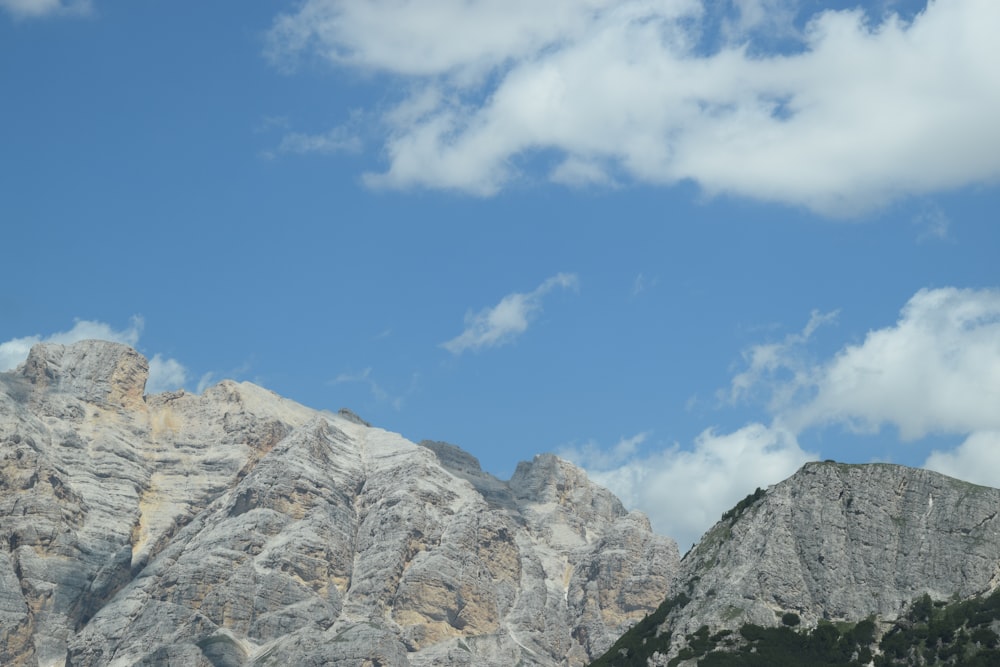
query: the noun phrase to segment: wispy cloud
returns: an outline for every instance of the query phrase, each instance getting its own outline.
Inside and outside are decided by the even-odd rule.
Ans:
[[[209,387],[212,386],[215,376],[214,372],[207,372],[202,374],[202,375],[199,379],[195,389],[196,393],[201,394]]]
[[[372,395],[378,402],[389,404],[396,412],[403,408],[406,398],[415,390],[418,380],[418,375],[414,374],[411,378],[409,387],[405,392],[396,394],[390,392],[374,379],[371,366],[359,372],[341,373],[328,383],[332,385],[356,383],[367,385]]]
[[[576,289],[579,283],[576,274],[559,273],[545,281],[534,290],[527,293],[513,293],[506,296],[495,306],[473,313],[467,314],[465,320],[465,330],[456,337],[440,345],[453,354],[458,355],[466,351],[503,345],[511,342],[526,331],[531,321],[542,309],[542,298],[555,288]]]
[[[558,455],[589,469],[596,470],[607,470],[620,465],[635,457],[639,448],[650,436],[650,432],[642,432],[629,437],[623,437],[613,446],[609,449],[602,447],[596,441],[590,441],[582,445],[568,445],[561,448],[557,451]]]
[[[361,138],[347,128],[339,127],[323,133],[313,134],[294,132],[286,134],[282,139],[276,150],[277,153],[307,154],[311,153],[330,154],[345,152],[357,152],[361,150],[362,144]]]
[[[95,339],[121,343],[137,348],[144,325],[143,319],[138,315],[131,318],[128,328],[116,330],[109,324],[97,321],[77,319],[71,329],[45,336],[39,334],[10,340],[0,344],[0,371],[11,370],[26,359],[32,346],[38,343],[53,343],[67,345],[84,340]],[[156,393],[182,388],[187,382],[188,376],[187,369],[175,359],[165,358],[157,352],[149,361],[149,375],[146,387],[146,393]]]
[[[264,115],[253,129],[254,133],[263,133],[271,131],[272,129],[285,130],[290,126],[290,120],[287,116],[281,115]]]
[[[92,10],[92,3],[88,0],[0,0],[0,7],[19,19],[51,17],[52,16],[79,16],[89,14]]]
[[[709,195],[730,194],[806,208],[831,216],[856,216],[900,198],[1000,180],[1000,93],[992,64],[1000,60],[1000,45],[991,28],[1000,22],[1000,4],[990,0],[930,1],[921,12],[901,16],[880,6],[871,9],[825,10],[785,0],[758,0],[650,2],[643,0],[485,0],[473,3],[450,0],[377,0],[354,3],[337,0],[306,0],[276,19],[269,33],[267,56],[287,68],[304,56],[317,56],[335,67],[387,73],[402,97],[372,113],[381,119],[380,141],[388,161],[385,171],[365,176],[370,185],[396,188],[429,187],[492,195],[527,175],[575,185],[627,180],[664,186],[693,180]]]
[[[949,238],[949,232],[951,225],[951,220],[939,206],[931,205],[926,207],[918,214],[914,217],[913,222],[919,229],[918,241],[937,240],[945,240]]]
[[[654,277],[648,277],[643,273],[639,273],[635,278],[633,282],[631,293],[632,298],[638,297],[642,293],[654,287],[658,284],[658,278]]]
[[[259,134],[278,135],[277,145],[261,152],[262,158],[273,159],[281,155],[330,155],[348,153],[359,153],[364,147],[363,136],[366,130],[366,125],[372,124],[372,116],[359,109],[348,112],[348,118],[342,123],[325,131],[311,132],[295,130],[293,121],[290,117],[282,115],[262,117],[254,131]]]
[[[794,24],[797,17],[797,0],[733,0],[730,12],[722,17],[721,24],[723,37],[730,42],[737,42],[749,35],[767,36],[772,39],[781,38],[801,38],[801,33]],[[715,10],[724,9],[726,3],[718,3]]]
[[[195,393],[201,394],[206,389],[219,381],[218,378],[226,378],[234,380],[244,379],[250,374],[253,367],[252,362],[248,360],[227,371],[209,371],[204,373],[200,376],[196,385]],[[265,386],[266,381],[263,377],[253,377],[251,381],[260,386]]]
[[[812,367],[802,353],[803,348],[818,328],[836,321],[840,311],[824,313],[814,310],[802,331],[790,334],[779,342],[754,345],[744,352],[744,359],[747,363],[747,369],[733,377],[728,394],[729,401],[745,400],[754,392],[764,390],[770,392],[772,409],[785,404],[805,386],[811,382]]]

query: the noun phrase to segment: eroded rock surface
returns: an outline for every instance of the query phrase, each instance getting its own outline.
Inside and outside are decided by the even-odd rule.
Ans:
[[[39,345],[16,371],[0,374],[0,664],[29,665],[502,665],[584,665],[605,650],[624,629],[654,608],[667,595],[679,562],[675,543],[652,533],[644,516],[626,512],[619,501],[567,462],[546,455],[521,465],[509,483],[482,472],[475,458],[446,443],[415,443],[368,425],[351,413],[331,414],[310,410],[251,384],[224,382],[198,396],[181,392],[144,396],[147,360],[126,346],[89,340],[71,346]]]
[[[790,478],[774,486],[735,517],[718,522],[683,559],[675,589],[689,593],[693,601],[671,614],[663,628],[673,632],[672,656],[684,645],[683,637],[704,626],[735,629],[748,622],[766,626],[779,625],[782,613],[795,612],[808,627],[823,619],[857,621],[873,615],[892,620],[921,594],[929,593],[933,599],[963,598],[995,589],[1000,582],[1000,490],[973,485],[929,471],[888,464],[847,465],[829,462],[808,464]]]

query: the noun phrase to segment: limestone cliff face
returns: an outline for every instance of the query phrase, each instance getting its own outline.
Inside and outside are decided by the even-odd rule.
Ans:
[[[677,581],[678,590],[687,590],[693,601],[673,613],[664,625],[681,641],[673,643],[673,655],[683,644],[683,636],[706,624],[713,628],[736,628],[746,622],[769,626],[779,625],[782,612],[796,612],[805,624],[814,625],[821,619],[859,620],[873,614],[894,619],[913,599],[927,592],[934,598],[965,597],[995,589],[1000,582],[1000,490],[969,484],[929,471],[888,464],[847,465],[830,462],[808,464],[792,477],[774,486],[735,517],[718,522],[683,559]]]
[[[675,543],[653,534],[644,516],[627,512],[609,492],[589,482],[580,470],[550,455],[520,465],[509,483],[482,472],[475,458],[448,444],[427,442],[417,445],[349,415],[315,412],[253,385],[224,382],[198,396],[181,392],[144,396],[147,361],[127,346],[90,341],[69,346],[37,345],[23,365],[0,379],[0,664],[29,665],[309,665],[581,665],[600,654],[630,624],[650,611],[669,593],[679,562]]]

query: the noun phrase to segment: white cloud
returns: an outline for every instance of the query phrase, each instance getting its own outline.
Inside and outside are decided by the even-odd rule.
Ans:
[[[285,136],[278,147],[278,152],[301,154],[317,153],[353,152],[360,148],[359,142],[354,138],[348,138],[344,139],[337,136],[335,132],[329,132],[324,134],[314,135],[299,133],[292,133]]]
[[[720,434],[708,429],[696,439],[691,449],[681,449],[678,445],[644,456],[635,456],[634,446],[616,446],[609,454],[593,448],[563,449],[560,455],[584,467],[591,478],[617,495],[628,507],[641,510],[648,515],[656,531],[674,538],[683,550],[692,544],[730,508],[758,486],[763,488],[787,478],[806,462],[818,457],[801,449],[792,433],[760,424],[750,424],[732,433]],[[641,433],[638,437],[640,443],[645,437]]]
[[[13,339],[0,344],[0,372],[11,370],[27,358],[31,346],[40,341],[40,337],[33,336]]]
[[[933,240],[945,240],[949,238],[949,231],[951,224],[951,220],[947,215],[939,206],[928,206],[913,218],[913,223],[920,228],[920,232],[918,236],[918,241]]]
[[[67,345],[83,340],[96,339],[122,343],[133,347],[137,344],[144,324],[142,318],[133,317],[128,328],[120,331],[114,329],[106,323],[87,320],[76,320],[70,330],[56,333],[46,337],[36,335],[13,339],[0,344],[0,371],[11,370],[26,359],[33,345],[43,342]]]
[[[593,443],[564,449],[560,454],[584,467],[592,479],[608,487],[628,505],[648,513],[656,529],[687,545],[694,541],[743,495],[789,476],[806,461],[819,456],[801,450],[797,438],[803,431],[835,425],[857,432],[874,432],[887,425],[895,426],[904,441],[936,434],[962,435],[965,439],[956,449],[933,451],[924,464],[927,468],[975,483],[1000,486],[1000,337],[1000,289],[921,289],[904,305],[896,324],[869,332],[861,343],[847,345],[827,360],[813,361],[804,350],[818,328],[834,319],[838,314],[813,312],[805,328],[777,343],[753,346],[746,355],[747,369],[735,376],[727,393],[731,399],[745,399],[761,393],[769,397],[772,425],[751,424],[726,435],[707,429],[688,449],[676,445],[651,453],[640,453],[636,446],[646,438],[644,433],[607,450]]]
[[[464,0],[375,0],[359,3],[348,0],[306,0],[296,12],[279,16],[269,34],[268,55],[276,62],[285,64],[311,51],[334,64],[418,76],[451,74],[460,82],[476,81],[505,61],[529,58],[559,42],[576,42],[592,29],[595,17],[613,13],[637,13],[646,2],[603,0],[551,0],[542,4],[529,0],[488,0],[471,3]],[[680,17],[700,10],[699,3],[693,0],[660,2],[657,13]]]
[[[588,442],[581,446],[574,445],[565,447],[557,451],[558,455],[588,469],[595,470],[609,470],[619,466],[635,456],[639,446],[649,438],[649,432],[642,432],[630,437],[623,437],[609,450],[604,449],[597,443],[593,441]]]
[[[859,432],[874,432],[884,425],[895,425],[905,441],[936,433],[968,434],[975,431],[1000,429],[1000,311],[1000,290],[980,290],[946,288],[918,291],[905,306],[896,325],[869,332],[862,343],[845,347],[830,361],[812,370],[808,389],[812,396],[801,405],[785,407],[785,424],[798,431],[810,426],[839,422]]]
[[[723,33],[729,40],[738,42],[745,39],[747,35],[764,33],[772,37],[794,37],[797,33],[795,22],[797,12],[794,0],[732,0],[734,16],[723,21]]]
[[[144,320],[140,317],[136,316],[131,319],[128,327],[123,330],[116,330],[110,325],[99,321],[77,320],[70,330],[53,334],[48,336],[36,335],[13,339],[0,344],[0,372],[11,370],[26,359],[32,346],[38,343],[51,343],[67,345],[84,340],[96,339],[120,343],[136,348],[144,326]],[[166,359],[156,353],[149,361],[149,375],[146,387],[146,393],[155,393],[181,388],[187,381],[187,372],[184,366],[174,359]]]
[[[328,383],[332,385],[347,383],[360,383],[368,386],[372,395],[378,402],[389,404],[394,410],[398,411],[402,409],[406,399],[416,388],[418,377],[415,373],[411,378],[409,387],[404,394],[394,394],[388,391],[372,377],[372,368],[368,367],[359,373],[342,373]]]
[[[658,277],[654,276],[651,278],[647,276],[643,273],[639,273],[634,279],[631,292],[631,297],[635,298],[645,291],[653,288],[657,286],[659,281]]]
[[[855,432],[876,432],[885,425],[895,426],[905,441],[936,433],[967,434],[980,430],[1000,429],[1000,337],[1000,289],[921,289],[905,304],[895,325],[868,332],[862,343],[845,346],[829,360],[817,362],[807,357],[803,349],[818,326],[833,319],[838,313],[821,314],[814,311],[804,331],[787,336],[782,342],[752,346],[744,355],[748,367],[733,378],[728,396],[735,400],[762,394],[770,395],[769,409],[784,425],[797,433],[812,427],[840,424]]]
[[[405,99],[382,115],[387,170],[365,178],[372,186],[448,188],[489,196],[522,176],[534,154],[558,155],[548,178],[570,184],[611,183],[613,174],[637,182],[668,185],[692,179],[710,195],[731,194],[804,207],[833,216],[857,215],[899,198],[1000,180],[1000,87],[995,85],[994,63],[1000,61],[1000,45],[991,28],[1000,23],[1000,4],[992,0],[932,1],[909,22],[892,13],[872,18],[860,10],[824,11],[803,17],[801,8],[781,0],[736,0],[710,53],[702,46],[717,5],[696,0],[554,0],[542,3],[525,0],[376,0],[362,3],[339,0],[306,0],[294,12],[278,17],[269,34],[269,56],[285,64],[312,53],[336,66],[388,74]],[[777,52],[770,44],[776,33],[795,44]]]
[[[211,372],[206,372],[200,377],[195,390],[197,394],[202,394],[204,390],[211,386],[214,380],[215,374]]]
[[[927,459],[923,467],[960,479],[986,486],[1000,487],[1000,430],[975,432],[953,451],[934,451]]]
[[[569,156],[550,173],[550,179],[554,182],[573,187],[602,186],[610,187],[616,184],[600,162],[575,156]]]
[[[294,132],[284,135],[276,151],[282,153],[304,154],[313,153],[329,154],[341,152],[356,152],[361,150],[362,144],[361,139],[345,127],[339,127],[320,134],[310,134]]]
[[[771,403],[772,410],[782,407],[809,381],[813,371],[801,353],[803,347],[819,327],[836,321],[840,311],[824,313],[814,310],[802,332],[790,334],[781,342],[755,345],[743,353],[749,368],[733,377],[728,397],[733,401],[749,398],[752,393],[762,388],[772,392]]]
[[[153,394],[176,390],[184,387],[187,382],[187,371],[185,367],[173,358],[164,359],[158,352],[149,361],[149,375],[146,386],[146,394]]]
[[[59,0],[0,0],[0,7],[10,13],[17,18],[37,18],[62,15],[64,16],[89,14],[92,10],[91,0],[70,0],[66,2]]]
[[[761,390],[771,395],[770,407],[776,423],[798,434],[807,429],[838,425],[858,433],[874,433],[889,425],[896,428],[902,441],[911,441],[935,434],[964,436],[964,442],[953,450],[934,451],[923,464],[928,468],[976,483],[1000,486],[1000,333],[1000,289],[968,289],[944,288],[920,290],[904,305],[896,324],[869,332],[861,343],[845,346],[829,360],[817,363],[806,360],[800,350],[813,326],[779,344],[755,346],[747,356],[749,369],[733,378],[731,394],[739,398]]]
[[[542,298],[555,288],[575,289],[579,283],[575,274],[559,273],[545,281],[530,293],[513,293],[506,296],[494,307],[485,309],[477,313],[468,313],[465,319],[466,328],[461,334],[440,345],[450,352],[457,355],[466,351],[507,344],[526,331],[532,318],[542,310]]]

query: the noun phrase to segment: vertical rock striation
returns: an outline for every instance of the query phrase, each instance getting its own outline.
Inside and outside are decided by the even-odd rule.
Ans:
[[[675,543],[652,533],[644,516],[627,512],[609,492],[589,482],[581,471],[553,456],[522,464],[508,483],[482,472],[475,458],[445,443],[414,443],[366,424],[351,413],[331,414],[310,410],[253,385],[224,382],[197,396],[181,392],[144,396],[148,367],[144,358],[126,346],[88,340],[71,346],[38,345],[19,368],[0,377],[0,665],[248,665],[252,664],[437,665],[582,665],[601,653],[630,624],[652,610],[668,591],[679,561]]]
[[[873,615],[892,620],[917,597],[928,592],[933,599],[963,598],[996,589],[1000,582],[1000,490],[973,485],[929,471],[888,464],[849,465],[829,462],[808,464],[790,478],[768,489],[762,497],[715,525],[683,559],[675,586],[691,595],[691,603],[674,610],[661,630],[673,632],[672,657],[684,644],[684,637],[701,627],[736,629],[746,622],[775,627],[785,612],[795,612],[808,627],[824,619],[857,621]]]

